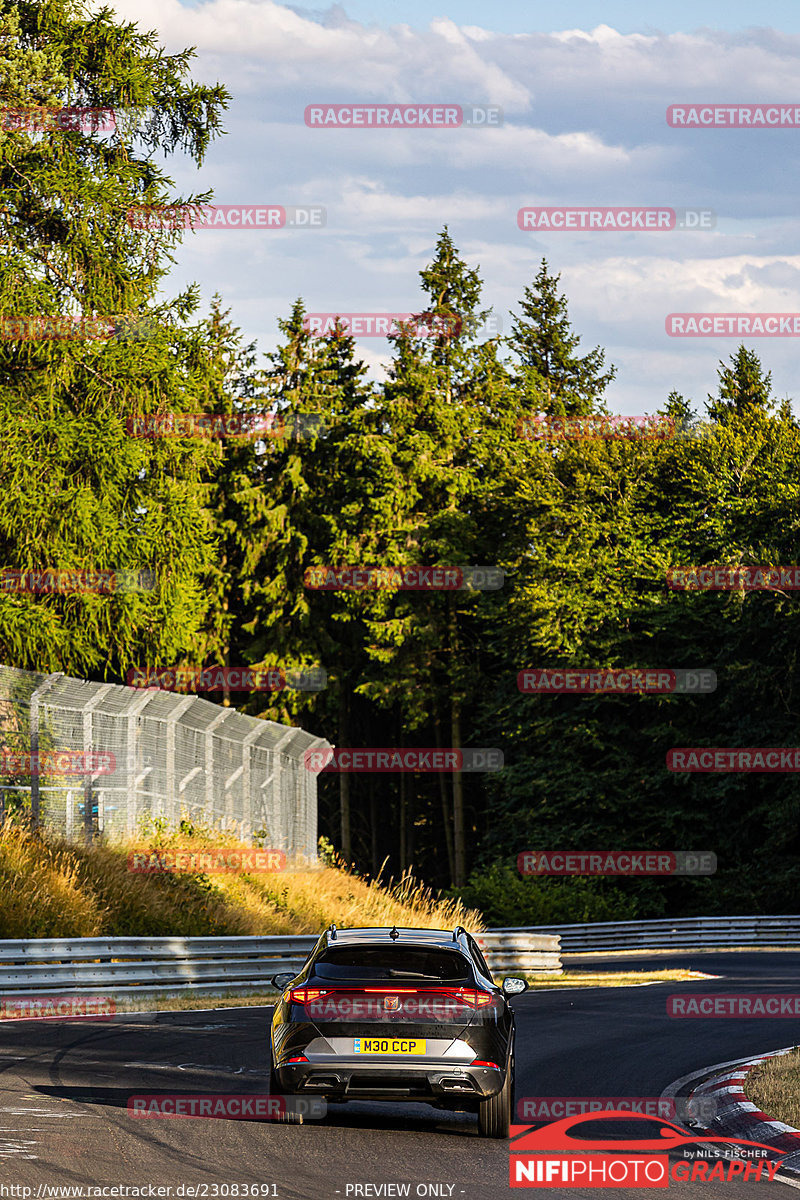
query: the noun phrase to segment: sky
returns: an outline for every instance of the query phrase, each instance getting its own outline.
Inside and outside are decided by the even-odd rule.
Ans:
[[[224,83],[234,98],[222,121],[227,134],[211,144],[202,169],[176,154],[166,161],[176,197],[213,189],[215,205],[322,206],[324,226],[188,230],[163,291],[170,296],[196,280],[206,305],[217,291],[245,336],[265,352],[280,341],[278,323],[299,296],[313,313],[407,313],[424,307],[419,276],[445,223],[462,255],[484,280],[483,302],[504,334],[544,256],[560,281],[583,352],[601,345],[618,372],[605,397],[612,411],[628,415],[654,412],[674,389],[690,399],[697,411],[716,389],[719,360],[728,361],[741,340],[760,355],[778,397],[792,397],[799,336],[670,337],[665,324],[669,313],[800,314],[800,217],[796,192],[800,114],[800,6],[787,3],[663,3],[496,1],[359,0],[318,8],[256,0],[109,0],[120,17],[155,31],[168,53],[197,46],[190,74],[196,81]],[[306,107],[351,104],[488,105],[495,123],[455,128],[308,128]],[[519,228],[520,208],[606,208],[692,209],[705,214],[702,228]],[[797,128],[680,128],[667,123],[667,108],[712,105],[798,106]],[[358,350],[374,378],[381,378],[391,350],[386,339],[357,336]]]

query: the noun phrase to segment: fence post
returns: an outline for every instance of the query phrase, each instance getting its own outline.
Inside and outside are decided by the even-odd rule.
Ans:
[[[87,845],[91,844],[93,836],[93,797],[92,774],[90,767],[90,757],[93,751],[93,712],[103,698],[115,686],[112,684],[97,685],[97,690],[82,710],[83,749],[84,759],[84,837]],[[100,830],[100,812],[98,803],[98,833]]]
[[[272,774],[273,782],[272,795],[276,802],[273,806],[272,823],[273,830],[278,826],[279,832],[277,841],[279,848],[289,850],[293,844],[289,836],[288,824],[286,808],[283,803],[284,765],[283,761],[284,753],[283,747],[294,740],[297,731],[293,728],[288,730],[277,742],[273,749],[273,769]],[[297,799],[295,788],[293,799]],[[294,842],[294,850],[299,849]]]
[[[56,672],[48,675],[36,689],[32,692],[30,700],[29,721],[31,752],[31,821],[34,828],[39,825],[40,809],[39,739],[39,707],[41,698],[56,680],[64,676],[62,672]]]
[[[129,837],[134,835],[136,831],[138,776],[136,767],[132,765],[135,756],[134,744],[137,740],[136,735],[136,725],[141,712],[160,689],[153,688],[143,690],[142,694],[137,697],[128,711],[126,719],[126,759],[125,776],[126,816],[126,833]]]
[[[165,804],[169,805],[171,796],[173,809],[173,819],[176,827],[180,819],[180,802],[176,786],[176,731],[179,718],[185,710],[191,706],[197,698],[195,694],[184,697],[178,701],[166,718],[166,757],[165,768],[166,790]]]
[[[222,708],[209,725],[205,732],[205,783],[206,815],[214,813],[214,782],[215,778],[214,765],[213,733],[228,717],[235,710],[230,708]]]
[[[242,817],[239,836],[252,842],[255,825],[253,817],[252,766],[253,743],[262,735],[263,729],[255,726],[243,739],[242,746],[243,781],[242,788]]]

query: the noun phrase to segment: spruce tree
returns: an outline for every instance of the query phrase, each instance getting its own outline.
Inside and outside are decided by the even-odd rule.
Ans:
[[[151,152],[182,150],[200,165],[228,100],[224,87],[195,84],[186,78],[191,52],[165,56],[154,37],[116,19],[109,8],[92,14],[77,0],[48,0],[5,8],[0,19],[0,107],[102,107],[120,115],[110,137],[87,126],[42,132],[8,127],[0,131],[1,223],[5,248],[0,270],[0,316],[102,321],[103,336],[0,340],[0,566],[21,569],[47,568],[149,570],[155,590],[107,594],[0,594],[0,660],[22,667],[120,678],[134,661],[175,662],[202,633],[209,603],[200,581],[214,559],[203,485],[213,467],[214,451],[206,441],[169,438],[153,441],[130,436],[126,422],[137,414],[197,411],[209,366],[202,327],[190,324],[199,304],[195,288],[168,302],[156,303],[156,291],[172,260],[169,250],[179,232],[156,238],[127,221],[128,210],[169,200],[170,180],[156,164]]]
[[[605,353],[599,346],[582,357],[575,354],[581,338],[573,332],[569,319],[567,298],[557,290],[561,275],[550,275],[547,262],[544,257],[532,286],[526,287],[520,305],[522,316],[512,318],[512,334],[505,342],[519,359],[514,383],[533,410],[545,412],[549,416],[582,416],[604,410],[603,394],[617,372],[613,365],[603,374]]]

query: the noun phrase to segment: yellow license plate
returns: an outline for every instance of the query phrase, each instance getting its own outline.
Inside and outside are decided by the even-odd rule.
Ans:
[[[354,1052],[362,1054],[426,1054],[426,1039],[380,1038],[354,1038]]]

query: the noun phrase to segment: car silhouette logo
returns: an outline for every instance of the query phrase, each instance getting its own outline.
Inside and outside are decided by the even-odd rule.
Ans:
[[[690,1135],[685,1129],[659,1118],[626,1110],[608,1110],[599,1112],[579,1114],[556,1121],[535,1129],[514,1125],[510,1129],[510,1149],[515,1153],[535,1151],[558,1151],[579,1152],[583,1151],[652,1152],[664,1151],[681,1146],[711,1143],[732,1144],[763,1148],[775,1153],[775,1147],[763,1143],[732,1137],[712,1137],[700,1131]],[[573,1127],[613,1119],[623,1120],[629,1123],[645,1121],[658,1129],[657,1135],[644,1138],[597,1139],[572,1134]]]
[[[392,996],[388,995],[384,997],[383,1006],[385,1011],[394,1011],[398,1010],[400,1001],[399,1000],[399,996],[395,995]]]

